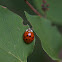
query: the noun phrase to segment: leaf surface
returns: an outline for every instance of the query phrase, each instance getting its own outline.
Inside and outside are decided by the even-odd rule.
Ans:
[[[61,35],[58,30],[56,26],[52,26],[51,21],[47,19],[43,18],[38,17],[40,16],[35,16],[29,15],[26,11],[25,13],[28,20],[29,22],[30,20],[31,25],[32,23],[33,29],[36,33],[40,39],[41,41],[42,46],[44,50],[51,58],[55,60],[59,60],[60,58],[59,57],[59,53],[62,47],[62,42]]]
[[[32,53],[34,45],[34,42],[30,43],[31,44],[26,44],[23,40],[23,33],[26,32],[24,31],[30,27],[28,25],[26,26],[23,25],[23,21],[21,17],[14,13],[10,11],[6,8],[4,8],[0,6],[0,62],[26,62],[27,60],[27,56]]]

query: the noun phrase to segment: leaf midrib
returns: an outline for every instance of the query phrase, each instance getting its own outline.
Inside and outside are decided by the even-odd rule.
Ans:
[[[0,47],[1,50],[6,52],[8,54],[12,56],[21,62],[24,62],[20,59],[15,55],[9,51],[10,52],[8,52]]]

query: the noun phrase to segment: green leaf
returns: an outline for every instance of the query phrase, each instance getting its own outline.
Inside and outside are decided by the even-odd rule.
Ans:
[[[47,12],[46,10],[46,15],[48,19],[52,21],[54,23],[60,25],[62,25],[62,0],[58,1],[60,0],[49,0],[45,1],[48,2],[45,4],[49,4],[49,8],[48,6],[49,10]],[[44,14],[43,10],[42,9],[41,4],[43,4],[42,0],[32,0],[33,4],[38,11],[42,14]]]
[[[23,25],[23,21],[21,17],[10,11],[6,8],[4,8],[0,6],[0,62],[26,62],[27,60],[27,56],[31,53],[32,53],[33,48],[34,46],[34,42],[30,43],[31,44],[26,44],[23,40],[23,34],[25,31],[25,30],[29,28],[29,26],[25,26]]]
[[[49,7],[49,11],[47,11],[47,15],[48,19],[49,19],[56,24],[62,25],[62,2],[61,4],[62,0],[58,1],[60,0],[47,0],[47,4],[48,2],[50,6]]]
[[[59,60],[60,58],[59,57],[59,53],[62,47],[62,42],[61,35],[56,27],[57,26],[52,26],[51,21],[44,18],[40,18],[39,16],[35,16],[29,15],[29,14],[25,12],[27,18],[30,22],[32,25],[34,30],[37,34],[39,37],[41,41],[42,46],[44,50],[51,58],[55,60]]]

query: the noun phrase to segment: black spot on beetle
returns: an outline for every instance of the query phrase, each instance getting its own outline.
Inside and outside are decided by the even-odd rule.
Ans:
[[[31,37],[30,35],[29,37]]]
[[[28,36],[28,35],[27,34],[27,36]]]
[[[27,40],[27,39],[26,38],[26,40]]]

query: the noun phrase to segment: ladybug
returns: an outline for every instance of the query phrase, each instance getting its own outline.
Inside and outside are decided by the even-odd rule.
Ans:
[[[33,32],[30,28],[28,29],[24,32],[23,37],[24,42],[28,44],[32,42],[34,39],[34,33]]]

